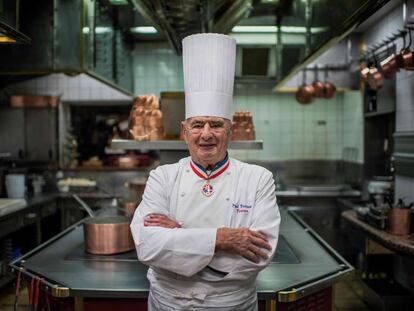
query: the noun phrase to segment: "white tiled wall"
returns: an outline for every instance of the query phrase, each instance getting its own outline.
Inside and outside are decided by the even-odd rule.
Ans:
[[[350,92],[343,93],[342,120],[343,125],[342,130],[342,135],[343,139],[342,144],[342,156],[345,161],[363,163],[364,156],[364,152],[363,148],[364,144],[363,125],[363,105],[361,101],[361,93],[358,91],[354,91]]]
[[[332,100],[318,100],[307,106],[300,105],[295,101],[294,94],[279,94],[272,92],[273,84],[235,84],[234,96],[235,109],[252,111],[256,128],[256,138],[264,141],[264,149],[259,151],[253,150],[249,151],[243,150],[231,151],[232,155],[243,160],[267,160],[265,161],[304,159],[320,159],[333,160],[342,159],[344,147],[351,147],[358,148],[358,158],[353,162],[362,162],[362,131],[362,113],[362,105],[359,93],[348,95],[339,94]],[[136,94],[155,93],[158,97],[161,91],[183,91],[182,57],[176,55],[167,44],[143,44],[136,44],[133,56],[135,86],[134,90]],[[348,124],[352,118],[352,128],[345,135],[344,128],[344,112],[346,112]],[[355,112],[361,111],[360,115]]]
[[[63,74],[51,74],[46,76],[33,79],[11,85],[5,88],[5,92],[10,95],[52,95],[61,96],[61,101],[76,101],[99,100],[131,100],[131,97],[126,95],[111,87],[85,74],[81,74],[74,76],[70,76]]]

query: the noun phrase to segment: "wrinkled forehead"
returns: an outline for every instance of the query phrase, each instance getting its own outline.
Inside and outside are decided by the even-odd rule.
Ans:
[[[211,116],[213,117],[206,116],[202,116],[204,117],[192,117],[187,119],[186,122],[189,124],[199,123],[214,122],[221,122],[225,123],[229,121],[230,120],[220,117]]]

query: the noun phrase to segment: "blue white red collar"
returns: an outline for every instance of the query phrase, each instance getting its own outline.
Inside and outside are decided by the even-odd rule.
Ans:
[[[206,179],[204,180],[209,180],[219,176],[220,175],[228,168],[230,163],[228,155],[226,155],[226,156],[222,161],[218,162],[212,170],[208,172],[199,164],[190,159],[190,166],[194,173],[201,178]]]

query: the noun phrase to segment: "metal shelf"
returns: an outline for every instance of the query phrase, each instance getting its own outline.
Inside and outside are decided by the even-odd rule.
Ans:
[[[113,139],[111,145],[112,148],[132,150],[187,150],[187,146],[185,142],[180,140],[171,140],[149,141],[140,141],[120,139]],[[247,149],[254,150],[252,149],[259,150],[263,149],[263,141],[259,140],[249,141],[231,141],[229,145],[229,149],[236,149],[240,150]]]

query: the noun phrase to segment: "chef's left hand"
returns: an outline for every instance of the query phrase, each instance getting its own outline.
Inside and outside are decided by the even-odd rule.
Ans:
[[[144,220],[144,226],[155,226],[167,228],[181,228],[181,225],[177,222],[173,220],[162,214],[158,214],[154,213],[146,216]]]

